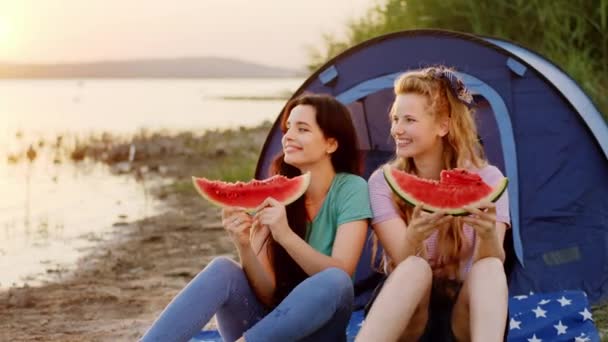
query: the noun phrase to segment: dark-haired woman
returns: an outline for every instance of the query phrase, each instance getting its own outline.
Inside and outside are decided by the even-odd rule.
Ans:
[[[286,107],[281,120],[283,153],[274,161],[273,172],[291,177],[310,172],[312,181],[303,197],[286,207],[269,197],[253,217],[238,208],[227,208],[222,211],[222,222],[237,248],[240,264],[224,257],[216,258],[175,297],[145,335],[142,341],[188,341],[216,314],[220,333],[225,341],[340,341],[346,339],[345,332],[352,311],[353,297],[352,278],[365,241],[368,219],[372,216],[366,181],[359,176],[360,163],[356,133],[347,108],[331,96],[307,94],[292,100]]]

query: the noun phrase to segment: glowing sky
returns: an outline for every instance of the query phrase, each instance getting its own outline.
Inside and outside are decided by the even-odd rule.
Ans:
[[[307,46],[321,46],[323,33],[343,34],[347,20],[362,15],[376,0],[175,0],[5,0],[0,0],[0,61],[29,63],[34,62],[69,62],[103,60],[119,60],[133,58],[152,58],[206,56],[235,57],[276,66],[302,67],[308,59]]]

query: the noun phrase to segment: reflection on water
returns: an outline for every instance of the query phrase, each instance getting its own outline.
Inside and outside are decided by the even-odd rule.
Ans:
[[[296,90],[303,80],[299,78],[281,79],[98,79],[82,81],[70,80],[0,80],[0,134],[12,134],[19,129],[28,132],[79,132],[101,131],[132,133],[140,128],[184,130],[235,127],[241,125],[249,126],[258,124],[264,120],[274,120],[290,95]]]
[[[119,170],[128,170],[122,162],[128,159],[129,151],[115,155],[108,153],[112,144],[120,143],[123,135],[140,135],[145,137],[147,130],[156,131],[162,130],[195,132],[207,129],[257,125],[266,120],[275,120],[287,98],[304,80],[295,79],[197,79],[53,80],[0,80],[0,186],[3,191],[0,197],[0,288],[31,281],[22,277],[33,274],[59,275],[67,265],[72,265],[84,248],[93,246],[95,241],[107,239],[113,231],[121,229],[120,222],[133,220],[151,213],[157,204],[145,194],[146,174],[138,181],[131,176],[113,176],[105,165],[88,161],[91,154],[98,160],[118,161]],[[157,172],[161,173],[164,166],[157,166]]]
[[[36,158],[26,159],[16,163],[0,162],[0,183],[4,196],[0,196],[0,288],[27,283],[31,285],[48,278],[54,278],[72,267],[85,248],[93,246],[97,242],[109,238],[114,230],[121,229],[121,223],[134,220],[152,214],[157,203],[147,195],[145,177],[138,180],[131,176],[113,176],[106,165],[89,161],[54,163],[52,153],[38,153]]]

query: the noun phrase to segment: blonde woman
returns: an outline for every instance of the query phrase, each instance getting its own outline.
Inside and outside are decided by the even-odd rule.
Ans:
[[[451,341],[502,341],[507,313],[507,284],[503,266],[504,257],[503,240],[509,224],[508,195],[504,194],[496,204],[488,203],[476,208],[468,208],[471,215],[463,217],[453,217],[440,212],[429,214],[405,204],[393,195],[380,169],[369,178],[369,189],[373,215],[372,226],[385,252],[385,270],[389,276],[375,300],[356,341]],[[440,66],[407,72],[396,80],[394,89],[396,97],[390,112],[391,134],[396,146],[396,157],[391,166],[427,179],[438,179],[442,169],[461,168],[478,173],[487,184],[494,185],[503,176],[497,168],[487,163],[478,139],[477,130],[470,109],[473,99],[453,70]]]

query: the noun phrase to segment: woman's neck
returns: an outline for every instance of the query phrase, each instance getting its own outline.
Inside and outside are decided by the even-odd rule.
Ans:
[[[330,161],[326,163],[320,163],[312,167],[300,169],[302,173],[310,171],[311,173],[311,179],[310,184],[306,192],[306,203],[317,204],[322,202],[328,192],[334,177],[336,173]]]
[[[443,154],[443,146],[438,143],[438,147],[434,148],[426,153],[422,155],[416,156],[413,159],[417,174],[421,178],[438,180],[440,178],[440,174],[443,168],[443,162],[442,158]]]

